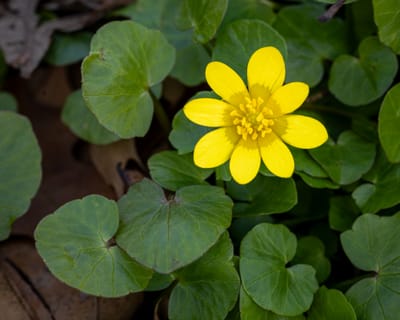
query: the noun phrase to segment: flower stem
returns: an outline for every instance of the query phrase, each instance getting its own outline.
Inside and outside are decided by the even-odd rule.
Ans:
[[[154,112],[155,116],[157,119],[164,132],[168,134],[171,130],[171,124],[169,119],[164,109],[159,100],[155,96],[151,90],[150,89],[150,94],[153,101],[154,108]]]

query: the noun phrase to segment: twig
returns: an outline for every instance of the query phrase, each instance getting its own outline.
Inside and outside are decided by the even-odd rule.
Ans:
[[[322,22],[326,22],[332,19],[344,4],[345,2],[345,0],[337,0],[336,3],[332,4],[325,13],[318,18],[318,20]]]

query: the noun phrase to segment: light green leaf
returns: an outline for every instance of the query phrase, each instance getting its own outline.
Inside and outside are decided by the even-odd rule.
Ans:
[[[329,259],[325,255],[325,247],[323,243],[319,238],[312,236],[306,236],[299,239],[298,242],[296,254],[292,262],[294,264],[307,264],[312,266],[316,271],[316,277],[319,283],[323,282],[329,277],[331,270],[331,265]]]
[[[196,320],[215,320],[224,319],[228,313],[234,306],[238,296],[240,285],[240,280],[232,261],[233,253],[233,247],[227,233],[224,233],[219,241],[202,257],[193,263],[174,273],[175,277],[179,280],[177,284],[172,291],[169,302],[169,318],[175,320],[185,320],[189,319]]]
[[[247,66],[250,56],[259,48],[267,46],[273,46],[280,50],[280,51],[285,59],[287,55],[286,43],[282,36],[268,24],[260,20],[250,20],[244,19],[234,21],[221,31],[217,39],[215,47],[213,51],[212,58],[213,60],[220,61],[228,65],[236,71],[241,76],[243,80],[247,79]]]
[[[286,264],[290,262],[295,255],[297,243],[295,235],[288,230],[285,226],[262,223],[253,228],[245,237],[242,241],[240,249],[240,270],[243,287],[253,300],[260,306],[265,309],[270,310],[278,314],[288,316],[296,316],[301,314],[307,310],[311,305],[313,298],[313,294],[318,290],[318,284],[315,275],[315,270],[310,265],[297,264],[286,268]]]
[[[396,163],[400,162],[400,144],[398,138],[400,135],[400,84],[397,84],[389,90],[384,99],[379,113],[378,124],[378,129],[379,137],[383,150],[384,150],[389,161]]]
[[[163,187],[169,190],[175,191],[182,187],[198,184],[199,185],[208,185],[204,180],[212,174],[213,170],[211,169],[203,169],[196,166],[193,162],[193,154],[180,155],[175,151],[163,151],[152,156],[148,161],[149,168],[151,177],[159,184]]]
[[[347,55],[340,55],[334,62],[331,68],[328,85],[331,93],[339,100],[343,103],[350,106],[356,106],[365,105],[381,97],[391,84],[398,70],[398,65],[396,56],[390,49],[381,44],[376,37],[368,37],[363,40],[358,48],[358,57]]]
[[[81,60],[89,54],[90,46],[90,42],[93,35],[88,32],[79,32],[70,34],[56,33],[54,36],[49,49],[44,59],[50,64],[58,66],[63,66],[67,65],[72,64]]]
[[[212,246],[216,243],[218,239],[230,224],[232,215],[232,201],[226,196],[221,188],[209,186],[190,186],[179,189],[174,197],[166,198],[162,189],[158,185],[146,179],[141,182],[131,186],[127,194],[119,200],[121,225],[116,238],[118,244],[139,262],[161,273],[169,273],[191,263],[202,255]]]
[[[296,187],[293,179],[285,179],[274,177],[267,177],[260,175],[247,185],[240,185],[234,182],[227,182],[227,192],[235,201],[233,212],[235,216],[248,216],[274,214],[289,211],[297,202],[297,196]]]
[[[398,315],[400,296],[400,216],[399,213],[391,217],[380,217],[375,215],[367,214],[363,215],[357,219],[353,226],[352,230],[344,232],[341,236],[341,241],[346,254],[354,265],[361,270],[373,272],[370,277],[361,280],[355,284],[347,291],[346,295],[350,302],[353,306],[358,319],[369,320],[393,320],[398,319]]]
[[[41,151],[29,121],[26,117],[20,115],[9,111],[0,111],[0,215],[0,240],[7,238],[10,232],[10,227],[17,217],[21,216],[28,210],[31,200],[37,191],[40,183],[42,174],[41,167]]]
[[[17,102],[13,95],[7,92],[0,92],[0,111],[10,111],[17,112],[18,107]]]
[[[119,140],[119,137],[114,134],[103,127],[92,113],[87,107],[83,99],[81,90],[76,90],[69,95],[63,108],[62,115],[62,120],[70,129],[73,133],[84,140],[94,144],[107,144]]]
[[[371,183],[362,184],[353,191],[352,196],[356,203],[363,213],[375,213],[383,209],[392,207],[400,202],[399,193],[400,195],[400,164],[393,164],[388,161],[382,152],[378,154],[377,160],[370,172],[368,172],[368,179]]]
[[[341,291],[334,289],[327,289],[326,287],[322,286],[317,292],[315,296],[314,301],[308,313],[308,320],[357,320],[355,312],[352,306]]]
[[[373,0],[374,18],[376,24],[378,28],[378,33],[379,37],[382,42],[390,47],[398,54],[400,54],[400,25],[399,6],[399,2],[396,0]]]
[[[302,4],[304,5],[287,6],[280,10],[274,26],[277,30],[286,40],[288,47],[288,58],[286,67],[287,73],[286,82],[301,81],[308,83],[312,87],[316,85],[321,81],[324,72],[323,61],[335,59],[338,55],[348,51],[347,34],[346,28],[344,22],[336,18],[332,19],[328,22],[321,22],[317,19],[325,12],[325,6],[314,4]]]
[[[339,196],[334,196],[330,198],[329,213],[329,223],[330,227],[334,230],[343,232],[344,231],[350,229],[354,221],[360,213],[360,211],[351,197],[347,195],[337,195]]]
[[[149,128],[153,113],[153,103],[148,89],[162,81],[171,70],[175,61],[175,50],[159,31],[149,29],[131,21],[117,21],[111,22],[100,28],[92,39],[90,55],[84,61],[82,67],[83,81],[82,85],[83,95],[89,108],[104,127],[124,138],[145,135]]]
[[[195,41],[202,43],[206,43],[212,39],[216,33],[218,28],[222,21],[228,5],[228,0],[183,0],[178,17],[177,23],[180,28],[185,29],[193,28]]]
[[[246,292],[242,287],[240,293],[240,310],[241,320],[305,320],[305,317],[302,315],[292,317],[290,316],[282,316],[272,312],[273,311],[266,310],[257,305]]]
[[[309,151],[310,155],[325,169],[331,179],[338,184],[345,185],[355,182],[372,167],[375,157],[375,144],[363,139],[351,131],[346,131],[341,133],[336,143],[330,138],[325,144],[318,148]]]
[[[47,216],[40,222],[35,231],[36,246],[40,254],[52,273],[61,280],[71,286],[87,293],[100,296],[113,297],[122,296],[132,292],[142,291],[147,285],[152,275],[152,271],[140,265],[117,246],[110,243],[118,228],[118,207],[115,202],[98,195],[91,195],[79,200],[75,200],[67,203],[58,209],[54,213]]]

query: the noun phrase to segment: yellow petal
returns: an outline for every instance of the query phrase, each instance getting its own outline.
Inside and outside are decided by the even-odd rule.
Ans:
[[[230,162],[230,171],[234,180],[240,184],[246,184],[253,180],[256,176],[259,170],[260,165],[261,161],[258,145],[256,140],[245,140],[241,139],[233,151]]]
[[[206,68],[206,79],[208,83],[212,90],[226,101],[235,106],[238,106],[239,104],[244,102],[244,97],[248,97],[248,91],[244,83],[240,77],[235,71],[225,64],[220,62],[215,61],[208,64]]]
[[[281,117],[274,119],[275,123],[273,127],[274,132],[285,142],[295,147],[305,149],[309,149],[317,147],[323,144],[329,138],[326,130],[322,123],[317,120],[310,117],[299,115],[286,115]]]
[[[283,58],[279,50],[273,47],[264,47],[254,52],[249,61],[247,69],[247,73],[249,89],[251,96],[255,98],[260,97],[266,102],[271,94],[280,87],[281,87],[285,78],[285,66]]]
[[[195,146],[194,153],[194,162],[198,167],[205,168],[211,168],[216,167],[226,162],[230,157],[235,146],[239,140],[239,136],[236,134],[235,127],[224,127],[212,131],[206,134],[199,140]]]
[[[197,124],[210,127],[214,127],[229,126],[233,124],[233,120],[230,114],[234,109],[234,107],[224,102],[225,101],[209,98],[200,98],[189,101],[185,106],[183,110],[186,117],[193,122]]]
[[[308,85],[302,82],[292,82],[281,87],[276,90],[272,95],[268,101],[267,105],[273,112],[274,116],[277,116],[290,113],[294,111],[301,106],[307,97],[309,93],[309,89]]]
[[[286,178],[291,177],[293,173],[294,169],[294,161],[291,153],[287,146],[273,133],[269,133],[263,138],[259,139],[259,146],[262,159],[267,168],[275,175],[279,177]]]

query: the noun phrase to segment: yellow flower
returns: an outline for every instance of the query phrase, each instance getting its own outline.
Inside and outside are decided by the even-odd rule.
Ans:
[[[294,82],[283,85],[285,77],[285,64],[281,54],[275,47],[264,47],[254,52],[249,61],[247,68],[248,88],[237,73],[224,63],[215,61],[208,64],[206,68],[206,79],[212,90],[223,99],[201,98],[189,101],[184,107],[183,111],[187,118],[199,125],[218,128],[204,135],[197,143],[194,150],[194,161],[197,166],[204,168],[211,168],[220,166],[230,159],[230,171],[233,178],[237,183],[244,184],[248,183],[255,178],[260,168],[261,160],[274,175],[285,178],[290,177],[294,170],[294,159],[286,144],[299,148],[308,149],[317,147],[324,143],[328,137],[326,129],[319,121],[306,116],[290,114],[302,105],[309,93],[309,88],[307,84],[300,82]]]

